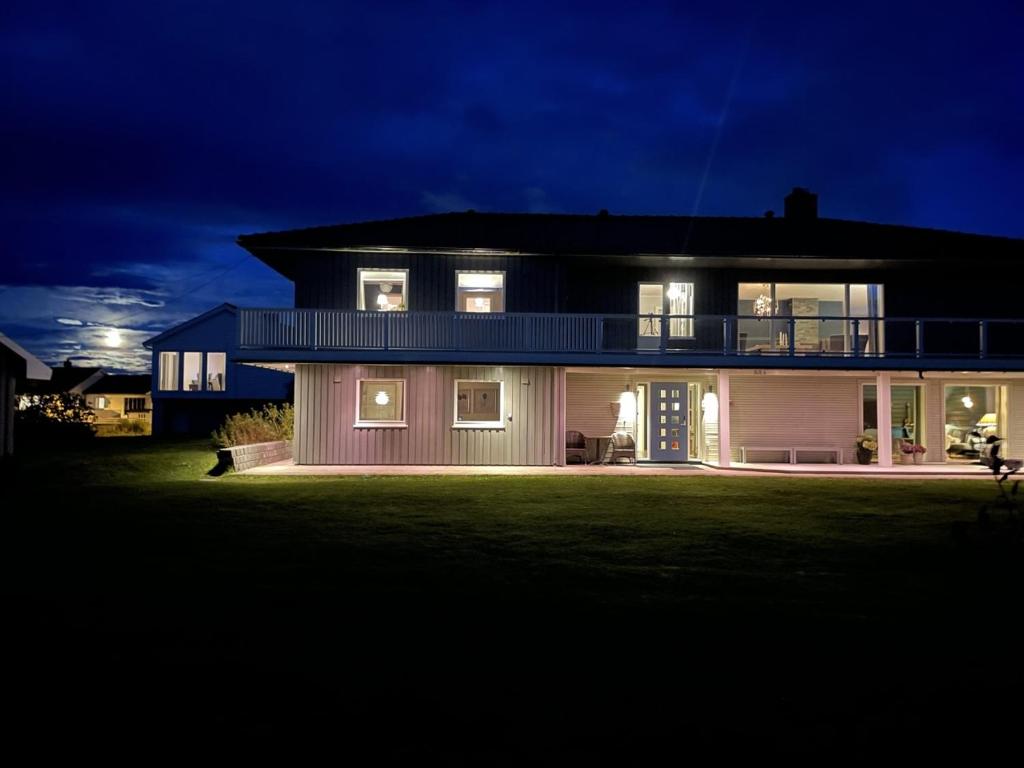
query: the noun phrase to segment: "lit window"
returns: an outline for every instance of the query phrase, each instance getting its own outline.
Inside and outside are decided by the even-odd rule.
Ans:
[[[99,396],[101,397],[97,397],[96,402],[97,407],[101,409],[106,409],[107,405],[107,401],[105,397]]]
[[[159,389],[162,391],[174,391],[178,389],[179,360],[177,352],[161,352],[159,358]]]
[[[489,381],[456,380],[455,385],[455,427],[470,428],[503,428],[503,382]]]
[[[357,382],[358,393],[356,423],[356,427],[388,427],[405,426],[405,381],[398,379],[362,379]]]
[[[220,352],[209,352],[206,356],[206,389],[209,391],[225,391],[226,387],[226,353]]]
[[[666,294],[668,301],[668,314],[672,316],[693,314],[693,301],[694,287],[693,283],[669,282]],[[669,332],[670,338],[693,338],[693,317],[670,317]]]
[[[504,290],[505,272],[485,272],[457,271],[457,286],[456,309],[463,312],[486,313],[505,312]]]
[[[201,391],[202,361],[202,353],[198,352],[185,352],[183,356],[183,378],[182,376],[183,389],[187,391]]]
[[[357,306],[358,310],[383,311],[404,311],[407,307],[407,294],[408,270],[383,270],[360,268],[358,272],[358,287]]]

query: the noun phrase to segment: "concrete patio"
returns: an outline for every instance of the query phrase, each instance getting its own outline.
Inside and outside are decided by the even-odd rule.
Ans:
[[[700,464],[574,464],[566,466],[471,466],[427,465],[297,465],[288,459],[245,470],[237,474],[253,476],[354,476],[377,475],[406,476],[424,475],[475,476],[487,475],[502,476],[682,476],[687,475],[829,477],[882,477],[894,479],[986,479],[992,476],[987,466],[971,464],[933,464],[880,467],[876,465],[840,464],[733,463],[729,468]]]

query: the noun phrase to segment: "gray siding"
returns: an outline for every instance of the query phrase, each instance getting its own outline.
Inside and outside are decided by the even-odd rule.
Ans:
[[[739,449],[743,446],[836,446],[844,449],[844,462],[852,461],[860,420],[858,411],[860,403],[857,379],[852,377],[768,376],[733,376],[730,381],[731,421],[731,458],[738,461],[740,457]]]
[[[559,461],[561,439],[558,427],[558,369],[547,367],[370,366],[358,365],[302,365],[296,365],[296,418],[294,442],[295,462],[302,464],[545,465]],[[358,378],[400,378],[406,380],[406,428],[354,428]],[[504,429],[453,429],[455,379],[505,381]]]

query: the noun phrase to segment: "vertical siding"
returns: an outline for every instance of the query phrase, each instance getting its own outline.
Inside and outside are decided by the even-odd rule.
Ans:
[[[844,462],[852,461],[859,424],[860,402],[857,379],[852,377],[750,376],[733,375],[730,380],[731,424],[731,458],[738,461],[740,446],[833,445],[844,449]]]
[[[543,367],[296,365],[296,402],[295,459],[298,464],[360,464],[551,465],[557,458],[553,433],[555,426],[555,369]],[[363,378],[402,378],[406,380],[406,428],[355,428],[357,380]],[[454,389],[456,378],[505,382],[504,429],[454,429]]]
[[[946,460],[945,445],[945,430],[943,422],[943,386],[941,381],[927,380],[922,388],[924,395],[925,428],[923,436],[923,443],[927,449],[925,460],[930,463],[941,463]]]
[[[1024,381],[1008,384],[1008,413],[1009,423],[1006,435],[1008,442],[1008,457],[1019,458],[1024,457]]]

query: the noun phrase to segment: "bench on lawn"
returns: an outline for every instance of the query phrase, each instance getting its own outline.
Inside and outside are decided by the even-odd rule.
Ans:
[[[740,452],[741,463],[747,463],[747,454],[751,452],[767,452],[784,453],[788,455],[788,463],[796,464],[800,453],[822,453],[834,455],[834,463],[843,464],[843,449],[835,446],[740,446]]]

